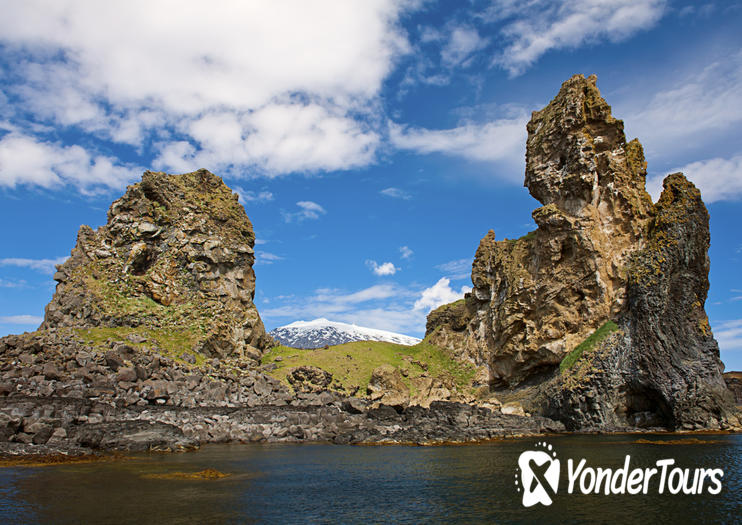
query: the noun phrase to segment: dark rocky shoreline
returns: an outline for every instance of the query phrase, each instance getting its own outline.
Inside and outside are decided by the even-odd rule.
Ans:
[[[110,340],[107,352],[85,345],[65,330],[49,330],[0,339],[0,454],[87,454],[100,451],[182,450],[208,443],[243,442],[425,443],[460,442],[564,431],[564,424],[543,417],[502,414],[499,410],[456,402],[433,402],[430,407],[373,405],[367,399],[349,397],[334,391],[292,392],[287,385],[261,372],[253,362],[212,359],[198,366],[159,355],[155,349],[132,348],[131,341]]]
[[[494,413],[488,409],[458,403],[434,402],[429,409],[413,406],[400,411],[384,405],[363,411],[356,403],[333,396],[333,400],[320,406],[304,404],[277,406],[265,405],[249,408],[204,407],[188,408],[154,406],[120,409],[94,401],[27,397],[6,398],[0,402],[0,413],[5,439],[0,445],[0,454],[10,455],[89,454],[106,451],[184,451],[208,443],[250,442],[290,443],[311,442],[329,442],[339,444],[423,444],[472,442],[500,438],[563,432],[564,425],[539,416],[527,417]]]

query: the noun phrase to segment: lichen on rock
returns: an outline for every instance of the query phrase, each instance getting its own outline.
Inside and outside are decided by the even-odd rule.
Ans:
[[[108,223],[94,231],[88,225],[80,228],[76,245],[67,261],[59,266],[54,278],[58,283],[55,295],[47,307],[42,329],[58,328],[135,327],[187,333],[191,347],[183,349],[208,357],[249,357],[257,359],[271,343],[254,304],[255,276],[253,269],[255,236],[250,222],[237,198],[219,177],[204,169],[191,173],[176,175],[146,171],[139,183],[129,186],[124,196],[113,203],[108,212]]]
[[[493,386],[513,386],[560,363],[565,355],[591,333],[621,310],[625,297],[626,276],[625,267],[629,254],[641,244],[643,231],[651,213],[651,199],[645,189],[646,164],[639,141],[626,142],[622,122],[612,116],[610,107],[600,96],[594,76],[588,78],[578,75],[565,82],[559,93],[545,109],[533,113],[528,125],[527,158],[525,183],[531,194],[544,205],[532,213],[538,228],[521,239],[497,241],[492,230],[483,238],[475,255],[472,273],[473,291],[467,299],[469,321],[467,352],[472,362],[490,367],[490,381]],[[445,344],[445,333],[433,338],[434,342]]]
[[[740,424],[733,411],[733,399],[722,378],[723,365],[704,310],[708,287],[709,218],[699,192],[681,173],[667,176],[660,200],[654,205],[645,189],[646,163],[639,140],[626,141],[622,121],[616,119],[596,87],[596,78],[576,75],[564,83],[556,97],[541,111],[534,112],[528,126],[525,185],[542,206],[532,213],[538,229],[517,240],[497,241],[492,230],[482,239],[473,261],[472,276],[473,289],[462,304],[441,307],[428,316],[426,340],[456,352],[461,359],[489,368],[489,385],[503,402],[518,400],[529,410],[562,420],[569,428],[615,428],[657,427],[677,429],[726,428]]]

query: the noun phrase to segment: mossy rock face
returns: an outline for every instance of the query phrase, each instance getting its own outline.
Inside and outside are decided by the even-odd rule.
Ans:
[[[204,357],[223,357],[230,356],[259,358],[261,352],[271,344],[253,301],[255,289],[255,275],[253,271],[255,238],[251,224],[236,196],[219,177],[205,170],[175,176],[157,172],[145,172],[141,182],[128,187],[124,196],[113,203],[108,212],[108,223],[97,230],[82,226],[70,258],[60,266],[54,277],[59,283],[55,294],[46,311],[43,329],[68,327],[82,329],[123,327],[186,334],[182,342],[189,347],[184,349]]]
[[[589,336],[565,357],[560,364],[560,371],[564,373],[573,367],[577,361],[581,358],[584,353],[588,352],[594,348],[613,332],[619,329],[614,321],[608,321]]]

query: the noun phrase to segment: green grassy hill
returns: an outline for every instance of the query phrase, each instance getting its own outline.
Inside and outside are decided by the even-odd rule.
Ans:
[[[384,364],[389,364],[403,371],[403,379],[411,388],[410,379],[426,374],[431,377],[451,377],[460,393],[471,393],[470,383],[476,371],[475,367],[457,362],[444,350],[423,341],[415,346],[405,346],[391,343],[367,341],[348,343],[325,348],[307,350],[281,346],[271,349],[263,356],[262,365],[273,363],[278,367],[268,373],[287,383],[286,375],[291,368],[301,366],[312,366],[321,368],[333,375],[333,388],[340,386],[349,393],[358,387],[357,396],[365,395],[368,384],[374,369]]]

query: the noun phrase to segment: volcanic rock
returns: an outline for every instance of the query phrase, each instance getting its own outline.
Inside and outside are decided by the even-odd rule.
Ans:
[[[727,385],[729,389],[734,393],[735,399],[737,405],[742,405],[742,372],[729,372],[724,374],[724,378]]]
[[[47,307],[42,329],[60,328],[133,327],[142,332],[127,337],[134,344],[146,342],[148,333],[179,334],[186,339],[190,350],[208,357],[245,356],[256,358],[271,344],[253,301],[255,290],[255,275],[253,271],[255,238],[251,224],[237,198],[220,178],[204,169],[192,173],[173,175],[146,171],[140,183],[129,186],[124,196],[113,203],[109,210],[107,224],[95,230],[83,225],[70,258],[58,268],[54,278],[58,283],[55,295]]]
[[[635,428],[642,425],[669,428],[718,428],[738,424],[731,410],[731,396],[721,376],[723,366],[704,309],[708,288],[709,216],[697,189],[681,173],[668,176],[660,201],[654,206],[645,188],[646,164],[639,141],[626,142],[622,121],[615,119],[596,86],[596,78],[577,75],[565,82],[557,96],[541,111],[534,112],[528,126],[526,187],[544,205],[532,213],[538,228],[520,239],[497,241],[492,230],[484,237],[476,253],[472,271],[473,291],[460,302],[444,306],[429,314],[426,336],[430,342],[449,348],[461,358],[489,368],[489,385],[505,403],[516,397],[528,411],[547,414],[564,421],[568,428]]]

